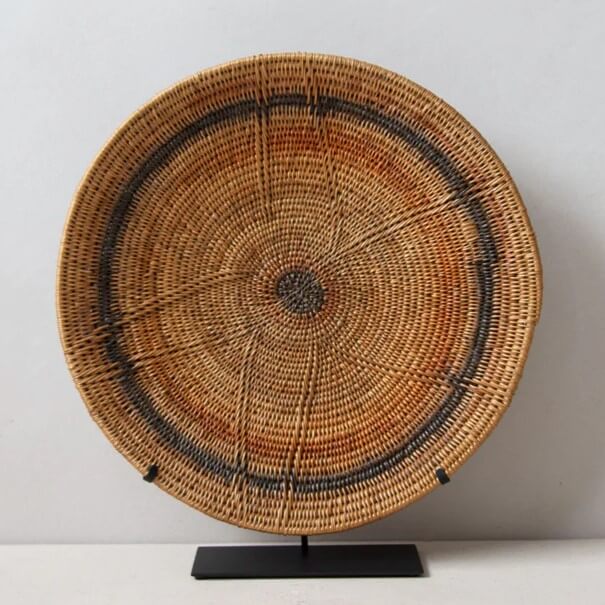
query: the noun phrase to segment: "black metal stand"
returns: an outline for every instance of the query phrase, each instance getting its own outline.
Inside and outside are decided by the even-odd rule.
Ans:
[[[423,569],[416,546],[412,544],[326,545],[315,545],[309,548],[307,536],[301,536],[300,546],[295,545],[279,546],[242,546],[198,547],[191,574],[196,579],[310,578],[363,577],[413,577],[423,575]]]

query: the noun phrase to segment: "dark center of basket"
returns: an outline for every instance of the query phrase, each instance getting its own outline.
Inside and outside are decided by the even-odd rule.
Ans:
[[[282,274],[277,281],[276,290],[277,295],[286,309],[294,313],[301,314],[313,314],[319,311],[323,305],[325,296],[324,289],[315,274],[311,271],[307,269],[293,269]]]

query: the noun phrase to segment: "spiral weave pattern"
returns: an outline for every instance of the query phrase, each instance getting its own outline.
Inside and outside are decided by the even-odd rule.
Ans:
[[[403,77],[355,60],[311,54],[280,54],[243,59],[201,73],[164,92],[139,111],[112,137],[95,161],[78,189],[65,230],[58,277],[58,313],[68,365],[92,416],[111,441],[143,475],[152,467],[155,484],[201,511],[241,526],[278,533],[309,534],[338,531],[376,519],[407,505],[447,479],[484,440],[508,406],[523,367],[541,303],[541,273],[536,245],[523,204],[507,171],[480,135],[446,103]]]

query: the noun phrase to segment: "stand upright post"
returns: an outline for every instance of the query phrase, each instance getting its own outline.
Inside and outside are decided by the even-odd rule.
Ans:
[[[306,535],[302,535],[301,538],[301,553],[302,557],[307,557],[308,555],[308,538]]]

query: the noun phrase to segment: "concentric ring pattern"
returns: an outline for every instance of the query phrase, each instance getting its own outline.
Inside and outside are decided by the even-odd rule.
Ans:
[[[338,531],[382,517],[414,501],[450,476],[484,440],[508,406],[524,363],[541,304],[541,277],[537,248],[523,204],[508,173],[489,146],[461,116],[435,96],[401,76],[358,61],[322,55],[284,54],[245,58],[198,74],[151,100],[118,131],[95,160],[76,194],[64,233],[58,277],[58,311],[63,344],[73,377],[92,415],[114,445],[142,474],[157,466],[157,485],[208,515],[246,527],[279,533],[308,534]]]

